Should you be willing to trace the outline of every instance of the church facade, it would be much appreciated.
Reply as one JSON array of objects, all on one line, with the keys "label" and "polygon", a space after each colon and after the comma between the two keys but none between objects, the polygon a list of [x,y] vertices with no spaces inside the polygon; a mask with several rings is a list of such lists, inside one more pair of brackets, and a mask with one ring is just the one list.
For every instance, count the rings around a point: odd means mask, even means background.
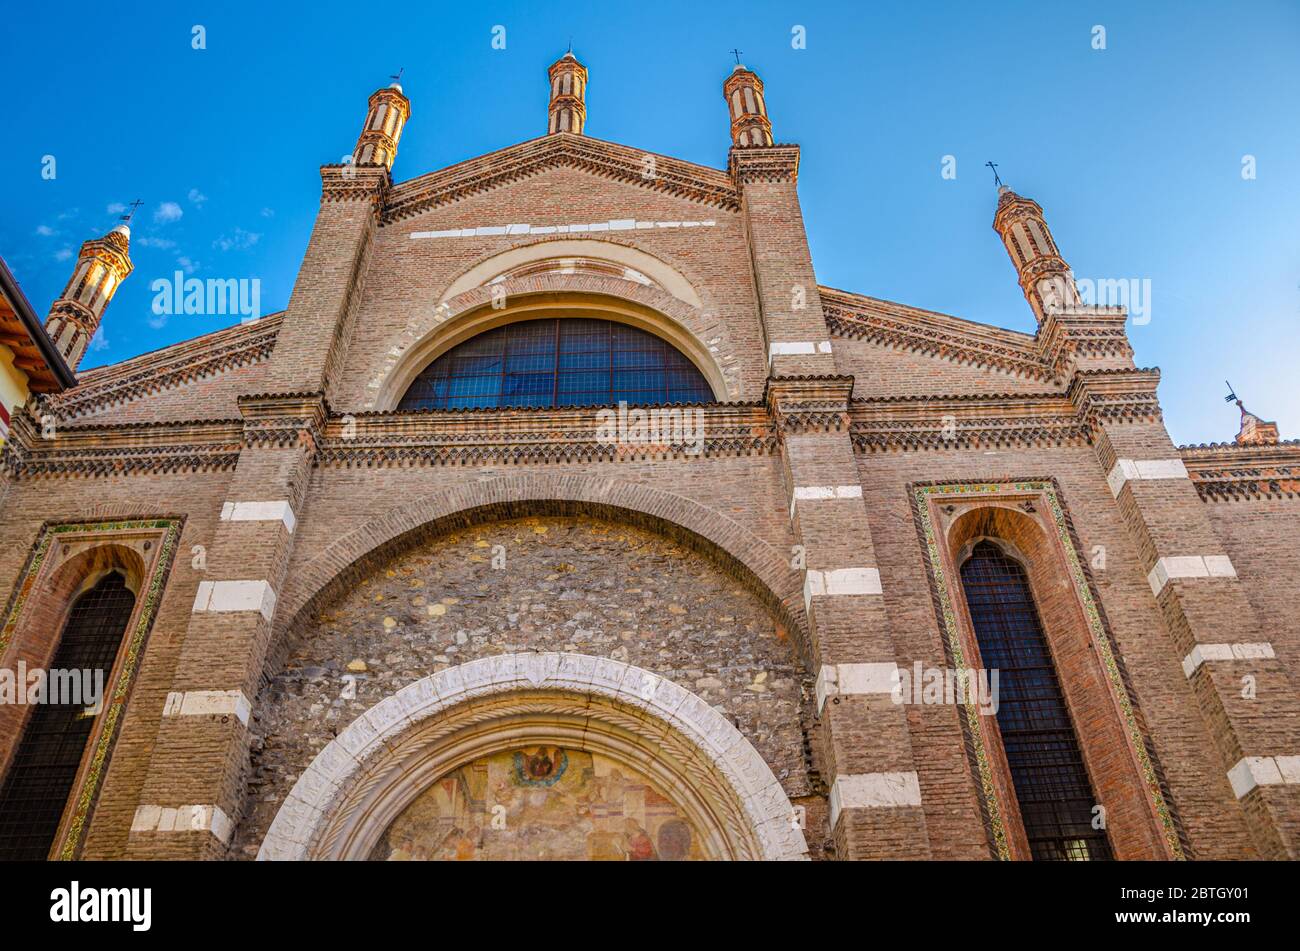
[{"label": "church facade", "polygon": [[[78,376],[75,385],[16,409],[3,455],[0,668],[98,671],[103,691],[94,705],[0,703],[0,857],[175,859],[1278,859],[1300,855],[1300,557],[1300,446],[1247,411],[1233,443],[1178,448],[1162,424],[1157,370],[1135,366],[1123,310],[1084,304],[1039,205],[1003,187],[992,220],[1039,326],[1028,335],[817,284],[797,194],[799,147],[775,142],[758,75],[738,65],[723,84],[732,142],[726,169],[709,168],[586,136],[586,69],[569,53],[551,66],[547,134],[401,183],[390,172],[412,106],[397,84],[373,93],[352,162],[321,167],[321,208],[286,310]],[[131,267],[127,226],[87,244],[45,326],[73,369]]]}]

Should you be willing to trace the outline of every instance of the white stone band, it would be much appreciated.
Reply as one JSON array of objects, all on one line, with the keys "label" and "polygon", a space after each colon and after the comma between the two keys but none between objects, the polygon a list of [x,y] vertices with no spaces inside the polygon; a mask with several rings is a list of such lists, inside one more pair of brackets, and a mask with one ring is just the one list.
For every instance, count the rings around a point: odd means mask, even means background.
[{"label": "white stone band", "polygon": [[229,843],[233,827],[229,818],[218,805],[185,805],[177,807],[166,807],[158,805],[141,805],[136,810],[131,828],[131,832],[175,832],[208,831],[223,843]]},{"label": "white stone band", "polygon": [[1236,572],[1228,556],[1223,555],[1177,556],[1160,558],[1148,574],[1148,580],[1153,594],[1158,596],[1170,579],[1190,578],[1221,578],[1236,577]]},{"label": "white stone band", "polygon": [[775,356],[784,356],[822,354],[832,354],[831,343],[827,340],[814,342],[771,342],[769,349],[769,363]]},{"label": "white stone band", "polygon": [[267,621],[271,620],[276,602],[276,594],[266,580],[237,580],[233,581],[206,581],[200,582],[193,608],[193,613],[208,612],[228,612],[259,611]]},{"label": "white stone band", "polygon": [[1241,799],[1257,786],[1300,783],[1300,755],[1268,757],[1244,757],[1227,774],[1236,797]]},{"label": "white stone band", "polygon": [[804,589],[805,610],[810,610],[812,596],[864,595],[879,595],[883,594],[879,570],[873,567],[856,567],[823,571],[812,569],[806,570]]},{"label": "white stone band", "polygon": [[204,716],[208,715],[223,716],[234,715],[247,727],[251,710],[251,704],[241,691],[237,689],[222,691],[202,691],[170,692],[166,698],[163,717],[186,716]]},{"label": "white stone band", "polygon": [[895,662],[882,663],[850,663],[834,665],[824,665],[820,668],[816,682],[816,709],[820,715],[828,697],[843,695],[892,694],[898,683],[898,669]]},{"label": "white stone band", "polygon": [[296,518],[289,502],[285,500],[260,502],[224,502],[220,517],[222,521],[282,521],[290,534],[295,530]]},{"label": "white stone band", "polygon": [[1183,668],[1186,676],[1190,679],[1198,668],[1205,662],[1250,659],[1265,659],[1275,657],[1274,649],[1269,642],[1256,642],[1252,643],[1217,643],[1196,645],[1183,660]]},{"label": "white stone band", "polygon": [[448,230],[411,232],[410,239],[470,238],[474,237],[590,233],[621,231],[711,227],[716,226],[716,220],[688,221],[644,221],[633,219],[616,219],[602,222],[547,226],[537,226],[525,223],[519,223],[496,226],[481,226]]},{"label": "white stone band", "polygon": [[863,495],[861,484],[853,485],[796,486],[793,491],[790,507],[791,518],[793,517],[796,502],[805,502],[847,499],[861,499]]},{"label": "white stone band", "polygon": [[1144,460],[1118,459],[1106,478],[1113,494],[1117,499],[1125,483],[1130,480],[1181,479],[1188,479],[1188,474],[1182,459]]},{"label": "white stone band", "polygon": [[834,828],[843,810],[854,808],[884,808],[922,805],[918,775],[915,771],[903,772],[890,772],[837,776],[832,785],[830,795],[830,825]]}]

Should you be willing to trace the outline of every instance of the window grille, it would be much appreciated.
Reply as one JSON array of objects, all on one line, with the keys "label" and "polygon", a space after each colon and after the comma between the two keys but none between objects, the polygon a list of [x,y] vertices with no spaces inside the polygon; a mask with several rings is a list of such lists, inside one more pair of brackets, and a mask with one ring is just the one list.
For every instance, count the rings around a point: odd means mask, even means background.
[{"label": "window grille", "polygon": [[1103,860],[1113,858],[1105,830],[1093,829],[1095,798],[1024,568],[992,542],[981,541],[961,568],[961,579],[984,668],[999,670],[999,703],[996,718],[1033,858],[1037,860]]},{"label": "window grille", "polygon": [[[76,778],[97,715],[87,712],[87,703],[43,702],[29,712],[26,726],[0,788],[0,860],[45,860],[57,834],[61,817]],[[104,690],[108,691],[110,675],[136,600],[122,575],[113,571],[75,600],[49,669],[76,672],[80,682],[82,670],[101,671]],[[59,701],[88,698],[47,697]],[[108,697],[100,697],[101,709]]]},{"label": "window grille", "polygon": [[593,405],[713,402],[713,392],[697,366],[668,342],[648,332],[612,321],[581,318],[525,320],[487,331],[452,348],[422,371],[402,398],[398,410],[583,406]]}]

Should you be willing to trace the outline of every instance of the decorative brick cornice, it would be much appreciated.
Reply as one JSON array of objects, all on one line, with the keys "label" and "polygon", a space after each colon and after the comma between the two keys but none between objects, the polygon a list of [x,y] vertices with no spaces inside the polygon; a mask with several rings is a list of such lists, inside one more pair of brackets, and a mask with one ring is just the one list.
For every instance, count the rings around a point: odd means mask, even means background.
[{"label": "decorative brick cornice", "polygon": [[1081,419],[1097,428],[1109,422],[1158,422],[1162,416],[1156,392],[1160,377],[1159,369],[1152,368],[1139,368],[1128,370],[1098,370],[1078,371],[1071,381],[1068,391],[1069,399],[1077,409]]},{"label": "decorative brick cornice", "polygon": [[915,352],[960,364],[987,367],[1019,377],[1047,382],[1054,379],[1053,367],[1040,354],[1033,337],[941,314],[826,287],[818,288],[831,337],[862,339],[903,351]]},{"label": "decorative brick cornice", "polygon": [[1189,475],[1202,499],[1208,502],[1244,501],[1300,497],[1300,439],[1266,446],[1239,446],[1235,444],[1212,444],[1180,447],[1180,453]]},{"label": "decorative brick cornice", "polygon": [[851,411],[851,437],[855,450],[862,452],[949,450],[982,447],[1023,447],[1085,445],[1090,441],[1090,429],[1080,419],[1073,405],[1061,395],[1047,393],[1026,395],[963,395],[943,397],[897,397],[853,400]]},{"label": "decorative brick cornice", "polygon": [[597,176],[680,197],[706,205],[733,211],[739,210],[739,196],[729,175],[718,170],[580,135],[554,134],[525,142],[398,184],[388,194],[382,222],[389,224],[559,167],[575,168]]},{"label": "decorative brick cornice", "polygon": [[237,403],[244,420],[244,442],[249,445],[272,446],[287,446],[307,441],[317,445],[329,415],[328,407],[322,393],[273,393],[239,397]]},{"label": "decorative brick cornice", "polygon": [[75,419],[109,407],[124,404],[220,374],[228,370],[261,362],[270,357],[284,314],[277,313],[246,324],[241,324],[193,339],[114,365],[90,371],[80,376],[75,387],[50,399],[47,410],[62,419]]},{"label": "decorative brick cornice", "polygon": [[316,459],[319,466],[372,467],[430,465],[540,464],[586,462],[618,462],[651,459],[681,459],[768,454],[776,449],[776,436],[766,411],[758,404],[672,405],[646,408],[665,413],[699,413],[699,440],[652,442],[602,438],[601,425],[611,406],[532,409],[371,413],[330,418]]},{"label": "decorative brick cornice", "polygon": [[760,147],[732,148],[729,154],[729,171],[738,188],[750,184],[775,183],[782,182],[797,183],[800,152],[798,145],[775,145]]},{"label": "decorative brick cornice", "polygon": [[26,412],[15,418],[10,439],[3,448],[3,469],[15,480],[57,476],[102,477],[132,474],[169,473],[234,469],[240,453],[242,426],[238,420],[72,426],[56,427],[47,439],[36,419]]},{"label": "decorative brick cornice", "polygon": [[362,165],[326,165],[321,167],[322,186],[321,203],[346,202],[370,202],[373,210],[377,213],[383,208],[386,197],[390,189],[390,175],[387,166],[370,164]]},{"label": "decorative brick cornice", "polygon": [[1040,326],[1036,341],[1044,360],[1051,366],[1059,377],[1065,377],[1080,360],[1119,360],[1131,365],[1133,353],[1126,331],[1127,312],[1121,307],[1090,307],[1085,309],[1077,308],[1066,313],[1050,313]]},{"label": "decorative brick cornice", "polygon": [[848,411],[853,385],[853,376],[823,375],[817,376],[774,377],[768,381],[765,397],[769,410],[779,429],[784,433],[830,432],[847,430],[849,423]]}]

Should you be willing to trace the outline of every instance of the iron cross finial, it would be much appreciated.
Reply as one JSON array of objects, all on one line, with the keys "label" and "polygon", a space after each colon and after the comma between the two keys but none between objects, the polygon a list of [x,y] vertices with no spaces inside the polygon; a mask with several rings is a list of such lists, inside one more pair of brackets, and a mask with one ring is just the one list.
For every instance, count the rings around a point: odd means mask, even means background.
[{"label": "iron cross finial", "polygon": [[997,171],[997,164],[991,161],[986,162],[986,166],[991,168],[994,174],[995,184],[996,187],[1001,187],[1003,183]]},{"label": "iron cross finial", "polygon": [[389,76],[389,78],[400,84],[401,78],[404,72],[404,68],[399,68],[398,74],[394,74]]},{"label": "iron cross finial", "polygon": [[739,49],[734,49],[730,51],[735,57],[737,65],[741,65],[740,58],[743,51]]},{"label": "iron cross finial", "polygon": [[144,203],[138,199],[129,204],[129,210],[127,213],[120,216],[120,220],[124,222],[129,222],[132,218],[139,206]]}]

